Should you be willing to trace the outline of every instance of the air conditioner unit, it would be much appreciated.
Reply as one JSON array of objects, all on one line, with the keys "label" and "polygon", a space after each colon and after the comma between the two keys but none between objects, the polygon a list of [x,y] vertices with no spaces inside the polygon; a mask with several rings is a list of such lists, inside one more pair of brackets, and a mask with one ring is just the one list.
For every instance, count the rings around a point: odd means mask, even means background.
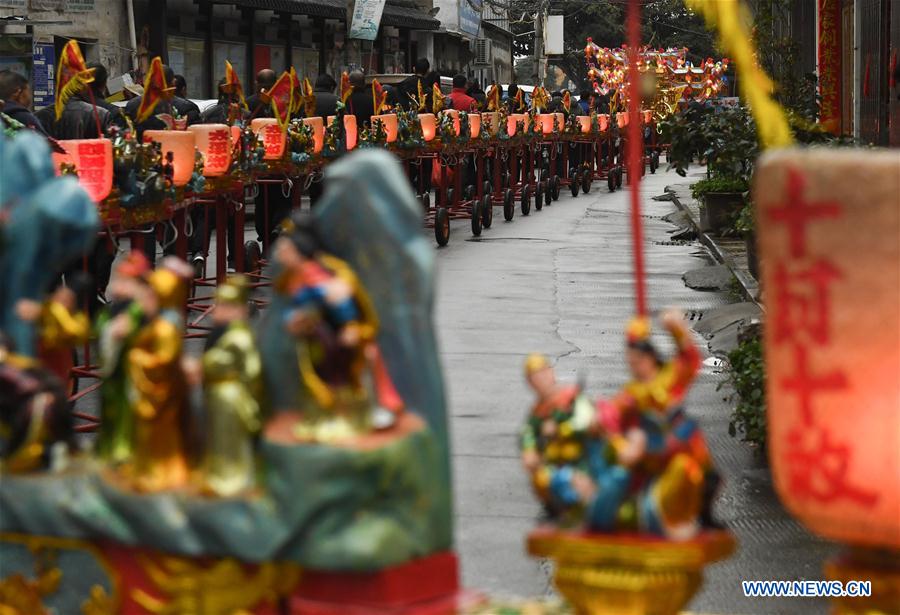
[{"label": "air conditioner unit", "polygon": [[490,66],[492,62],[492,41],[488,39],[479,38],[475,40],[475,54],[474,65]]}]

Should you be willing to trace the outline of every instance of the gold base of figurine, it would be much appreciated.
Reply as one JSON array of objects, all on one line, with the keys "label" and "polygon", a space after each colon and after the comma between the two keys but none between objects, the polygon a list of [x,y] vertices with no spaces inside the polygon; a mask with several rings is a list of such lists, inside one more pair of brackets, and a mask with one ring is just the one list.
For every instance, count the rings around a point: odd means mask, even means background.
[{"label": "gold base of figurine", "polygon": [[579,533],[539,529],[529,535],[527,548],[531,555],[553,559],[556,565],[555,586],[580,615],[675,615],[685,606],[700,586],[704,566],[714,561],[724,559],[734,551],[736,544],[734,537],[727,531],[708,531],[689,541],[677,542],[634,535],[627,536]]},{"label": "gold base of figurine", "polygon": [[867,596],[842,597],[832,598],[833,615],[900,615],[900,550],[852,549],[825,564],[825,577],[831,581],[842,581],[846,590],[848,581],[871,581],[871,594]]}]

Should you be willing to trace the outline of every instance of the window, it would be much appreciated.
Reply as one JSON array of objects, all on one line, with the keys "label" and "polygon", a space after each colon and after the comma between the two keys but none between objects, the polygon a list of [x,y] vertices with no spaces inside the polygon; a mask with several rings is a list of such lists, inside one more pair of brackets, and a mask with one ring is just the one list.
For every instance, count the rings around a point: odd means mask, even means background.
[{"label": "window", "polygon": [[[203,40],[176,36],[169,36],[167,41],[169,65],[175,73],[183,75],[186,81],[188,98],[199,99],[214,97],[206,88],[206,75],[207,71],[206,64],[205,46]],[[224,74],[224,63],[222,70]]]}]

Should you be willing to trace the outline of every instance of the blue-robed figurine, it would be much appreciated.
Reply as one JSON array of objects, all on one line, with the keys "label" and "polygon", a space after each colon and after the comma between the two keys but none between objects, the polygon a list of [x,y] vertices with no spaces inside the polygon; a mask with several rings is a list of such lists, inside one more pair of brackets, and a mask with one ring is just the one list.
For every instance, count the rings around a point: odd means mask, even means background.
[{"label": "blue-robed figurine", "polygon": [[30,131],[20,131],[10,138],[0,133],[0,281],[0,329],[10,338],[17,354],[35,357],[37,342],[37,332],[33,323],[18,318],[17,307],[22,300],[41,301],[47,290],[64,268],[91,248],[100,224],[95,204],[73,176],[55,177],[49,144],[44,138]]}]

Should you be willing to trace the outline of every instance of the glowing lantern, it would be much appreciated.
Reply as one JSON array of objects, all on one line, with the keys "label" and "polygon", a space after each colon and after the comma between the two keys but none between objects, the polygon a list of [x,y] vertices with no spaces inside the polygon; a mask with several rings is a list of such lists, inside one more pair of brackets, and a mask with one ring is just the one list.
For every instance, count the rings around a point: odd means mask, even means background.
[{"label": "glowing lantern", "polygon": [[58,170],[61,163],[73,164],[78,172],[78,181],[91,198],[98,203],[108,196],[111,190],[113,177],[112,142],[108,139],[102,139],[65,140],[59,141],[59,145],[66,150],[65,154],[53,154],[54,164]]},{"label": "glowing lantern", "polygon": [[238,152],[240,151],[241,138],[242,134],[242,127],[233,124],[230,128],[232,144],[233,149]]},{"label": "glowing lantern", "polygon": [[174,130],[148,130],[143,133],[144,142],[155,142],[160,144],[164,165],[170,152],[172,156],[173,175],[172,180],[175,186],[183,186],[189,182],[195,165],[195,133],[187,130],[182,131]]},{"label": "glowing lantern", "polygon": [[626,127],[629,123],[629,117],[627,112],[620,112],[616,114],[616,120],[619,128],[622,129]]},{"label": "glowing lantern", "polygon": [[453,119],[453,123],[456,136],[459,136],[461,128],[460,126],[459,113],[457,110],[453,109],[441,111],[441,115],[450,115]]},{"label": "glowing lantern", "polygon": [[482,119],[480,114],[474,113],[470,113],[468,116],[470,128],[470,134],[472,139],[475,139],[479,137],[481,129],[481,125]]},{"label": "glowing lantern", "polygon": [[645,110],[641,113],[643,113],[643,120],[645,124],[651,124],[653,120],[652,116],[653,114],[651,110]]},{"label": "glowing lantern", "polygon": [[523,122],[524,126],[524,130],[527,134],[530,128],[530,115],[528,114],[520,114],[520,118]]},{"label": "glowing lantern", "polygon": [[565,115],[562,113],[554,113],[555,124],[561,132],[565,125]]},{"label": "glowing lantern", "polygon": [[428,113],[419,113],[418,118],[422,129],[424,140],[428,142],[434,139],[436,132],[436,118],[434,114]]},{"label": "glowing lantern", "polygon": [[309,117],[302,120],[304,124],[311,126],[313,131],[313,139],[314,145],[313,150],[315,154],[321,152],[324,144],[324,133],[325,129],[324,124],[324,119],[321,117]]},{"label": "glowing lantern", "polygon": [[607,131],[609,127],[609,123],[610,117],[608,114],[598,114],[598,119],[599,131],[603,132]]},{"label": "glowing lantern", "polygon": [[[357,145],[358,133],[356,118],[353,114],[346,114],[344,118],[345,142],[347,151],[354,149]],[[329,116],[327,119],[328,125],[332,125],[337,116]]]},{"label": "glowing lantern", "polygon": [[[787,508],[814,532],[851,545],[900,549],[900,350],[900,213],[896,192],[900,181],[900,159],[895,151],[782,150],[763,156],[755,174],[753,197],[755,203],[763,285],[767,290],[768,323],[765,328],[769,453],[777,492]],[[838,561],[828,573],[842,572]],[[891,612],[859,608],[858,612]],[[870,579],[868,570],[857,578]]]},{"label": "glowing lantern", "polygon": [[582,133],[589,133],[591,130],[591,116],[577,116],[577,120],[580,126]]},{"label": "glowing lantern", "polygon": [[273,118],[256,118],[251,121],[251,128],[255,134],[262,139],[265,152],[264,157],[265,160],[276,160],[282,158],[285,150],[286,140],[286,133],[279,127],[277,119]]},{"label": "glowing lantern", "polygon": [[499,112],[486,112],[481,114],[482,122],[488,130],[489,136],[496,136],[499,128]]},{"label": "glowing lantern", "polygon": [[226,124],[197,124],[187,128],[194,133],[197,148],[204,157],[204,176],[209,177],[222,176],[229,168],[231,163],[232,141],[232,131]]},{"label": "glowing lantern", "polygon": [[371,117],[373,127],[376,121],[380,121],[387,135],[387,142],[390,143],[397,141],[398,131],[398,119],[396,114],[385,114],[383,115],[377,115]]},{"label": "glowing lantern", "polygon": [[507,119],[507,132],[510,137],[516,136],[517,128],[517,124],[523,120],[524,116],[523,114],[510,114]]},{"label": "glowing lantern", "polygon": [[541,132],[546,135],[548,134],[552,134],[553,130],[554,118],[554,114],[549,113],[547,114],[537,114],[537,120],[541,127]]}]

